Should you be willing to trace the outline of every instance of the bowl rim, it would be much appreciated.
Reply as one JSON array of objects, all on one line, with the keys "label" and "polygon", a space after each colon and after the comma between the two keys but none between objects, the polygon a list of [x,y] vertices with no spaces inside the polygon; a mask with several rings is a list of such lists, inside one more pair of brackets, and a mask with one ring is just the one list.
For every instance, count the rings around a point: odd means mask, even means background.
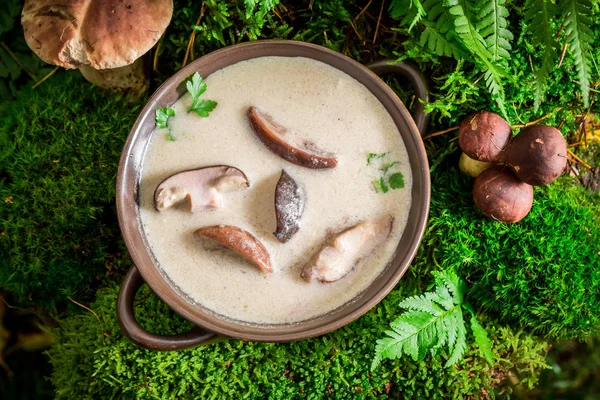
[{"label": "bowl rim", "polygon": [[[321,46],[304,42],[287,40],[259,40],[229,46],[205,55],[189,64],[167,79],[149,98],[130,131],[121,155],[117,175],[116,200],[118,219],[122,235],[134,265],[152,290],[179,315],[201,328],[233,338],[255,341],[284,342],[319,336],[348,324],[363,315],[383,299],[395,286],[402,277],[415,256],[424,233],[428,217],[430,201],[430,179],[427,155],[418,130],[409,112],[393,90],[380,78],[365,66],[342,54]],[[288,324],[274,325],[256,325],[219,317],[216,313],[190,301],[184,294],[178,291],[156,264],[153,255],[147,247],[139,219],[139,204],[138,197],[140,170],[146,148],[154,128],[154,109],[169,106],[185,93],[181,83],[193,73],[217,65],[205,77],[218,70],[242,61],[263,56],[308,57],[325,63],[349,75],[364,85],[384,106],[393,119],[399,130],[408,152],[413,176],[412,198],[408,221],[391,264],[354,300],[337,309],[312,319]],[[410,225],[412,233],[411,237],[405,237]],[[415,193],[420,198],[419,205],[415,201]]]}]

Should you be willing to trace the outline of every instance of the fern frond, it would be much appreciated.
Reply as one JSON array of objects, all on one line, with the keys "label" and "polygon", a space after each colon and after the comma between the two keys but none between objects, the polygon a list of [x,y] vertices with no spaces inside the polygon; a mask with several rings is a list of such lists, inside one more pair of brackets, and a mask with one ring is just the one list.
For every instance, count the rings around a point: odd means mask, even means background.
[{"label": "fern frond", "polygon": [[456,307],[453,311],[449,320],[449,331],[452,330],[456,332],[456,338],[453,346],[448,345],[451,350],[450,356],[445,365],[447,367],[455,364],[461,359],[464,354],[466,350],[466,330],[461,309]]},{"label": "fern frond", "polygon": [[377,341],[376,352],[372,368],[376,368],[382,358],[399,358],[404,354],[412,357],[414,361],[423,360],[429,350],[434,356],[440,348],[447,345],[450,351],[452,364],[461,357],[466,347],[466,336],[461,307],[463,302],[465,289],[464,283],[453,271],[445,272],[435,272],[436,291],[426,293],[420,296],[414,296],[407,298],[400,303],[400,307],[409,309],[390,324],[392,330],[386,331],[387,337]]},{"label": "fern frond", "polygon": [[412,29],[426,14],[425,10],[420,0],[392,0],[388,9],[393,19],[402,19],[401,25],[409,25],[408,31],[410,32]]},{"label": "fern frond", "polygon": [[454,271],[435,271],[433,273],[435,280],[436,285],[439,287],[441,286],[446,287],[452,296],[452,300],[454,304],[463,304],[465,290],[466,290],[464,282]]},{"label": "fern frond", "polygon": [[526,3],[526,9],[525,18],[530,24],[534,35],[533,44],[537,48],[540,44],[544,44],[544,52],[542,58],[542,64],[536,73],[536,92],[534,104],[534,110],[537,111],[540,107],[545,89],[547,79],[551,66],[559,58],[556,50],[557,44],[551,30],[551,22],[558,12],[557,7],[549,0],[528,0]]},{"label": "fern frond", "polygon": [[399,304],[400,308],[405,308],[409,310],[426,312],[435,316],[439,316],[443,311],[444,313],[444,309],[438,305],[433,301],[438,299],[436,297],[433,293],[425,293],[425,295],[408,297]]},{"label": "fern frond", "polygon": [[478,0],[479,11],[478,13],[480,20],[477,24],[477,29],[485,40],[488,50],[491,54],[494,61],[510,57],[509,51],[511,50],[510,41],[514,38],[512,33],[507,29],[508,25],[507,20],[509,13],[505,5],[506,0]]},{"label": "fern frond", "polygon": [[458,60],[464,57],[465,53],[460,44],[456,39],[456,35],[453,30],[454,25],[448,9],[440,0],[427,0],[422,4],[426,14],[426,18],[421,21],[425,28],[420,37],[420,45],[427,48],[436,55],[443,56],[452,56]]},{"label": "fern frond", "polygon": [[456,32],[465,45],[469,50],[485,68],[485,76],[486,86],[496,101],[503,115],[507,116],[504,104],[504,91],[502,83],[502,78],[509,78],[502,68],[496,64],[493,59],[493,55],[489,52],[485,40],[472,21],[478,20],[473,5],[466,0],[444,0],[444,4],[449,8],[449,12],[454,18],[453,20]]},{"label": "fern frond", "polygon": [[475,338],[475,341],[479,348],[481,354],[485,359],[491,366],[494,364],[494,356],[492,350],[492,342],[489,338],[485,329],[481,326],[476,317],[474,313],[472,313],[471,320],[471,327],[473,334]]},{"label": "fern frond", "polygon": [[578,74],[585,107],[589,106],[589,94],[591,74],[591,46],[593,34],[591,28],[590,16],[592,12],[592,3],[588,0],[562,0],[560,6],[562,14],[565,19],[564,31],[567,36],[567,41],[569,45],[569,50],[573,57]]}]

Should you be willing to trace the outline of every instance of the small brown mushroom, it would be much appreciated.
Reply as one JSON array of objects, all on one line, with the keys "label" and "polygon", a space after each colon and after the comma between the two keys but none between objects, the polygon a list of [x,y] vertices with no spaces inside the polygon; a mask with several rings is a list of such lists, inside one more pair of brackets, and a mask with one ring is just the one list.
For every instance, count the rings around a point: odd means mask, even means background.
[{"label": "small brown mushroom", "polygon": [[85,78],[101,87],[138,96],[148,89],[149,83],[147,69],[140,57],[155,45],[170,22],[173,10],[173,0],[129,0],[125,1],[97,0],[26,0],[23,9],[21,19],[27,45],[45,62],[69,69],[79,68]]},{"label": "small brown mushroom", "polygon": [[337,166],[338,160],[333,154],[324,151],[317,148],[315,144],[305,140],[301,143],[296,143],[292,135],[287,135],[288,129],[279,123],[269,114],[254,106],[251,106],[247,113],[251,127],[257,136],[265,146],[278,156],[294,164],[308,168],[315,169],[320,169],[333,168]]},{"label": "small brown mushroom", "polygon": [[372,253],[387,240],[393,227],[394,217],[390,215],[384,215],[371,220],[363,221],[337,234],[327,245],[323,247],[303,269],[301,275],[306,281],[310,281],[314,278],[322,282],[334,282],[344,277],[364,258]]},{"label": "small brown mushroom", "polygon": [[292,178],[283,170],[276,187],[275,200],[275,207],[277,223],[277,230],[273,233],[280,242],[285,243],[290,240],[293,235],[300,229],[300,222],[302,218],[305,206],[305,191],[296,182],[293,178]]},{"label": "small brown mushroom", "polygon": [[265,247],[258,239],[248,232],[240,228],[234,226],[220,225],[214,225],[200,228],[193,233],[207,239],[211,240],[241,255],[253,263],[263,272],[269,273],[273,271],[273,267],[271,261],[269,253]]},{"label": "small brown mushroom", "polygon": [[154,197],[156,211],[161,211],[174,205],[185,199],[189,202],[191,212],[196,212],[205,208],[217,208],[222,207],[222,193],[226,193],[241,188],[251,186],[246,176],[242,171],[234,167],[221,165],[189,170],[177,173],[169,177],[159,184],[155,191]]},{"label": "small brown mushroom", "polygon": [[563,136],[559,130],[553,127],[544,125],[533,125],[522,130],[513,138],[506,151],[506,155],[507,163],[515,173],[518,178],[531,185],[545,185],[550,183],[557,179],[566,167],[567,161],[567,145]]},{"label": "small brown mushroom", "polygon": [[517,222],[524,218],[529,212],[532,206],[534,194],[532,186],[520,180],[507,168],[499,166],[494,166],[480,174],[475,180],[473,188],[473,198],[476,206],[483,214],[498,221],[512,223]]},{"label": "small brown mushroom", "polygon": [[510,124],[496,113],[485,111],[481,111],[468,117],[460,124],[459,131],[459,143],[461,150],[471,158],[475,160],[487,162],[499,162],[504,160],[504,151],[512,136]]}]

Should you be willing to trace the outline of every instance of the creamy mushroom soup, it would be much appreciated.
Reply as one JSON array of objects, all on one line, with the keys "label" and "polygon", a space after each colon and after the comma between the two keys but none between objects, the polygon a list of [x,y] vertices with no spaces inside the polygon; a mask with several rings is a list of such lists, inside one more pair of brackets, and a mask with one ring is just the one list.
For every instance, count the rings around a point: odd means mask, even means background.
[{"label": "creamy mushroom soup", "polygon": [[[191,300],[225,317],[250,323],[276,324],[297,322],[324,314],[345,304],[363,292],[391,261],[406,224],[411,203],[412,178],[406,149],[397,128],[383,106],[367,88],[346,74],[323,63],[304,58],[263,57],[238,63],[216,72],[205,79],[208,88],[202,97],[218,102],[217,106],[206,119],[188,111],[192,97],[188,93],[172,106],[177,114],[169,120],[169,129],[155,129],[145,155],[140,182],[140,217],[147,242],[159,266],[173,284]],[[223,165],[234,167],[244,173],[250,185],[222,195],[215,204],[217,208],[205,208],[192,213],[187,202],[158,211],[155,207],[155,190],[167,178],[181,171]],[[360,261],[346,274],[318,272],[337,280],[330,283],[316,279],[306,282],[305,266],[331,241],[331,237],[363,221],[390,220],[394,221],[384,234],[390,234],[369,254],[360,254]],[[270,114],[297,141],[307,141],[338,158],[334,168],[312,169],[294,164],[277,155],[258,138],[248,121],[248,110],[254,106]],[[254,236],[269,252],[273,272],[262,269],[228,249],[208,245],[207,240],[194,233],[200,228],[220,224],[238,227]],[[284,244],[276,238],[275,190],[283,170],[303,190],[303,211],[298,230]],[[335,263],[336,251],[318,257]],[[370,229],[371,223],[358,226],[361,230]],[[403,175],[404,187],[399,181]]]}]

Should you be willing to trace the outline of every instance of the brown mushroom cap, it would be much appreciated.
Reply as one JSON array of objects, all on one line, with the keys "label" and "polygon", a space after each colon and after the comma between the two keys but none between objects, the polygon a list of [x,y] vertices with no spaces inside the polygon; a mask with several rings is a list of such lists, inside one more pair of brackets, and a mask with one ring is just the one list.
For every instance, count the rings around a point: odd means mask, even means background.
[{"label": "brown mushroom cap", "polygon": [[71,69],[77,68],[83,65],[88,65],[95,69],[113,69],[131,64],[150,49],[159,39],[171,20],[173,9],[173,0],[26,0],[23,8],[21,20],[28,45],[45,62]]},{"label": "brown mushroom cap", "polygon": [[503,160],[505,149],[512,137],[511,128],[507,121],[497,114],[492,112],[482,111],[468,117],[460,124],[459,131],[459,146],[466,155],[475,160],[487,162],[498,162]]},{"label": "brown mushroom cap", "polygon": [[498,221],[512,223],[517,222],[524,218],[530,211],[533,203],[534,193],[532,186],[518,179],[510,169],[499,166],[495,166],[481,173],[475,180],[473,188],[473,198],[476,206],[483,214]]},{"label": "brown mushroom cap", "polygon": [[553,127],[545,125],[534,125],[523,129],[513,138],[506,151],[506,159],[509,166],[515,173],[518,178],[531,185],[545,185],[550,183],[557,179],[565,169],[567,164],[567,145],[563,136],[559,130]]}]

